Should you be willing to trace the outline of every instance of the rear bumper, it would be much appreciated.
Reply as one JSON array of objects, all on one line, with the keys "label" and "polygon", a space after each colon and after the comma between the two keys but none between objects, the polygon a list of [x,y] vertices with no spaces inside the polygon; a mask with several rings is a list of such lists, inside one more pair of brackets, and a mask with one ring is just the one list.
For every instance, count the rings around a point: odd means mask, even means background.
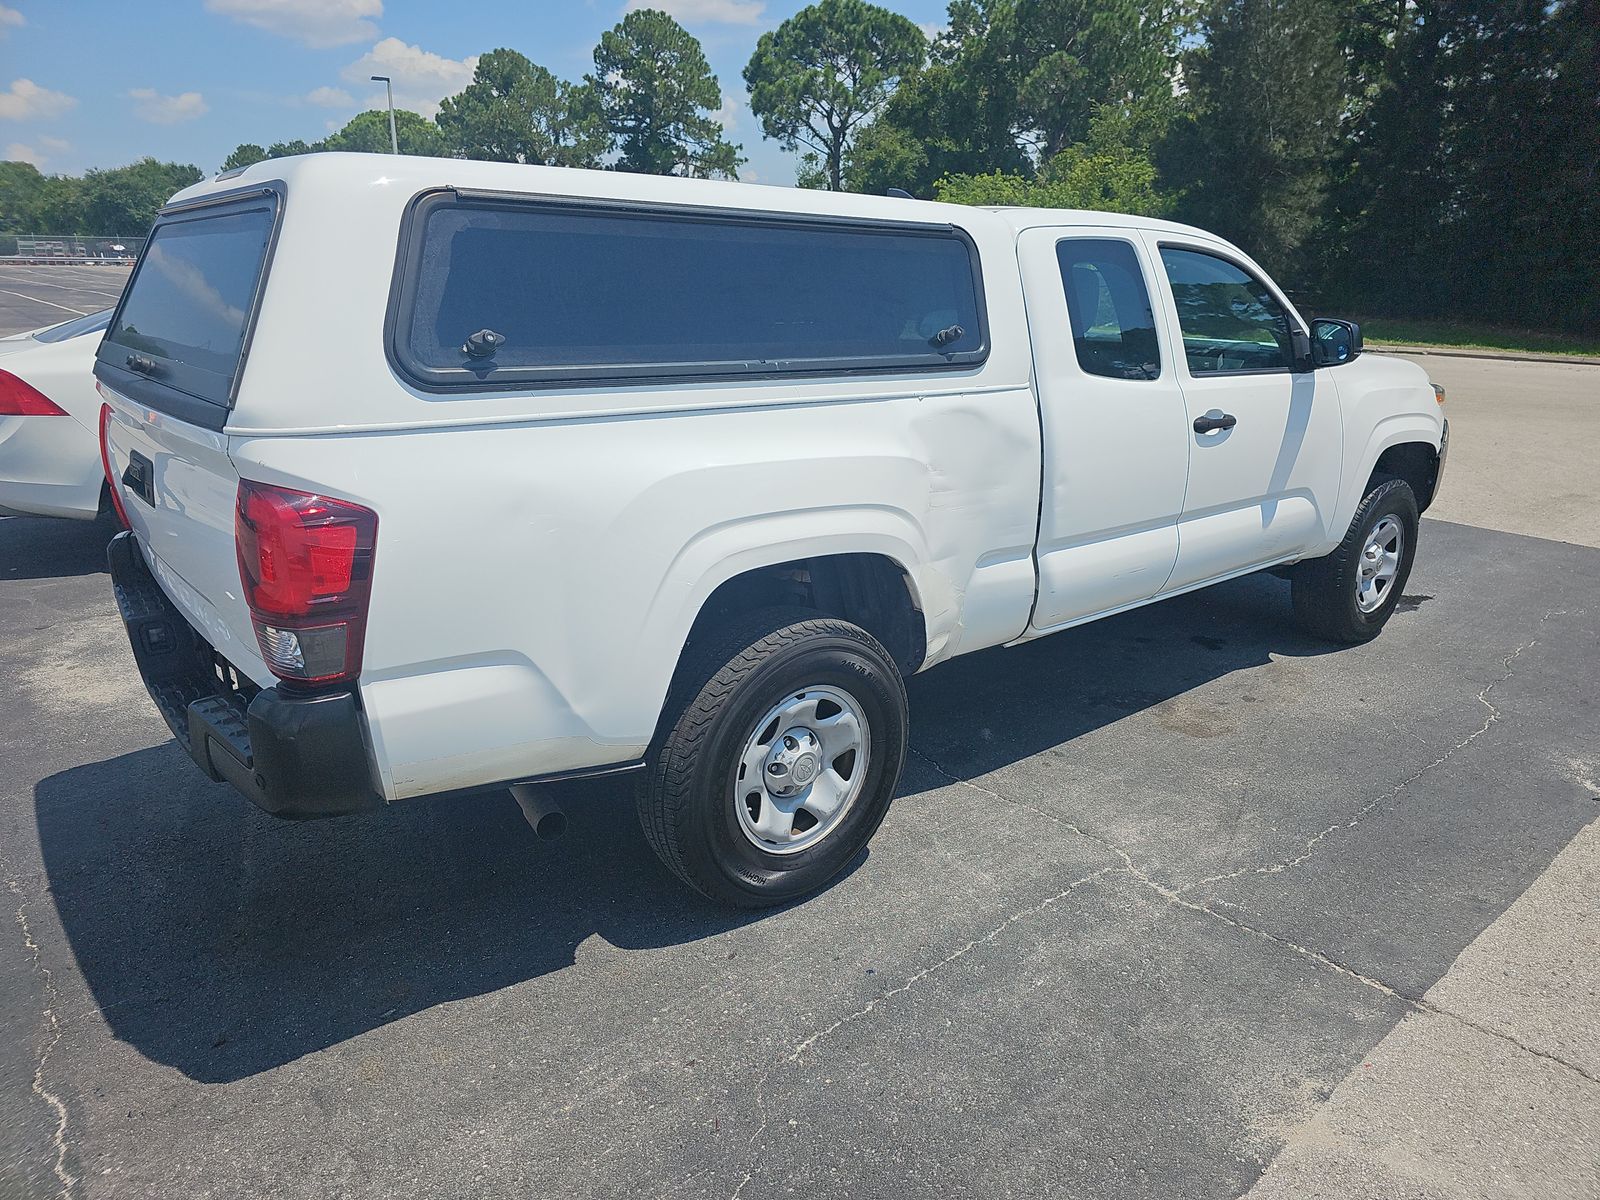
[{"label": "rear bumper", "polygon": [[373,788],[359,702],[352,691],[304,695],[233,682],[221,659],[163,592],[146,565],[131,532],[113,538],[108,548],[108,562],[118,606],[144,683],[173,734],[209,779],[229,783],[264,810],[285,818],[309,818],[340,815],[379,806],[383,800]]}]

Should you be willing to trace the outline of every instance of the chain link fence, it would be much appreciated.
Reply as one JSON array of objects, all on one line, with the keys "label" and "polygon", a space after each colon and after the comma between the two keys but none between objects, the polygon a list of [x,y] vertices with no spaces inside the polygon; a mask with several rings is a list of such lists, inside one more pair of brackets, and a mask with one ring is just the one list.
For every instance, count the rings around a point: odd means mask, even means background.
[{"label": "chain link fence", "polygon": [[51,234],[0,234],[0,261],[39,265],[61,264],[128,265],[137,257],[146,240],[145,236],[98,236]]}]

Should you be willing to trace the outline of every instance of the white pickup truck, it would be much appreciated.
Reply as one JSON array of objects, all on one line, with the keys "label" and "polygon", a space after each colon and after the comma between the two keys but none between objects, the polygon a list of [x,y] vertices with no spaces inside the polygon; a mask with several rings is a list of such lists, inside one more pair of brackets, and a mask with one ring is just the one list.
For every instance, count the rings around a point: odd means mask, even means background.
[{"label": "white pickup truck", "polygon": [[560,824],[537,785],[556,778],[637,771],[644,832],[671,870],[712,899],[751,906],[786,901],[819,887],[856,856],[885,816],[907,752],[906,676],[981,648],[1013,644],[1242,574],[1276,567],[1291,577],[1294,609],[1317,634],[1351,643],[1375,636],[1403,590],[1448,446],[1441,394],[1414,364],[1361,353],[1359,330],[1344,321],[1306,321],[1248,256],[1211,234],[1162,221],[1088,212],[954,207],[903,199],[464,161],[329,154],[265,162],[185,190],[162,212],[98,353],[103,460],[129,530],[109,548],[117,596],[148,691],[199,767],[280,816],[332,815],[427,794],[511,787],[538,827]]}]

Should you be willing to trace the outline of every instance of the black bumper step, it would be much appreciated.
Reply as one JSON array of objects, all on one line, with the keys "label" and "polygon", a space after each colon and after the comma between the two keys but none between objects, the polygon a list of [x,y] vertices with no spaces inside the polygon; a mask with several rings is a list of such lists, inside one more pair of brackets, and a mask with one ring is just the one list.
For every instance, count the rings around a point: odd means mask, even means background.
[{"label": "black bumper step", "polygon": [[115,596],[142,679],[173,735],[210,779],[229,783],[259,806],[278,816],[296,818],[333,816],[379,806],[383,801],[372,786],[358,700],[354,692],[286,693],[277,688],[266,688],[250,696],[225,685],[218,671],[218,656],[161,589],[148,568],[131,532],[122,532],[108,546],[108,560]]}]

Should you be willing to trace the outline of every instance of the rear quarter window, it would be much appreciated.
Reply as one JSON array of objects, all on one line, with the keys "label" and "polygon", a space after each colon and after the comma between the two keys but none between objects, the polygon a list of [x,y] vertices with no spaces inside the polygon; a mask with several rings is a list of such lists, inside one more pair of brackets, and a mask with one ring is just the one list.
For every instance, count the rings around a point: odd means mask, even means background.
[{"label": "rear quarter window", "polygon": [[[944,369],[982,362],[987,348],[977,253],[967,238],[948,226],[875,226],[752,216],[608,209],[535,202],[483,202],[424,197],[412,219],[412,251],[402,277],[393,347],[402,370],[426,385],[467,388],[636,378]],[[466,350],[470,336],[486,329],[498,337],[492,356],[475,357]]]}]

